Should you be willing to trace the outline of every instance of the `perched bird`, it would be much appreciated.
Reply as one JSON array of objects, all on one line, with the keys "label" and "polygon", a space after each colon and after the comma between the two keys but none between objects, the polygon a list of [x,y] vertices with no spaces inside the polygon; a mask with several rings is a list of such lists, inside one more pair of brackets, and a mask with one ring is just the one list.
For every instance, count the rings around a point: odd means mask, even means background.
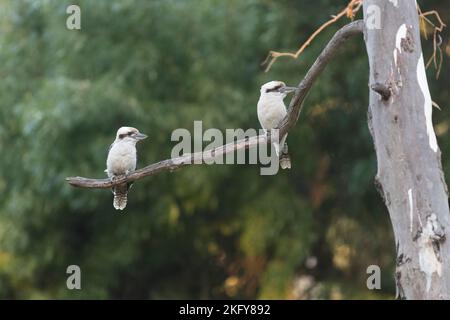
[{"label": "perched bird", "polygon": [[[257,106],[257,112],[259,121],[263,129],[267,131],[268,130],[276,128],[287,113],[286,107],[283,101],[287,94],[296,90],[296,87],[288,87],[284,82],[278,81],[271,81],[262,85],[260,92],[260,97]],[[274,148],[278,157],[280,157],[280,167],[283,169],[291,169],[291,161],[288,152],[288,148],[286,142],[287,134],[279,140],[281,142],[273,142]],[[279,149],[281,144],[281,150]]]},{"label": "perched bird", "polygon": [[[136,143],[148,137],[144,134],[140,133],[136,128],[130,127],[120,127],[117,132],[115,141],[111,144],[106,162],[107,168],[105,171],[110,179],[114,179],[119,176],[128,174],[132,172],[136,169],[137,156],[136,149]],[[116,210],[122,210],[126,207],[127,201],[127,195],[128,191],[131,186],[131,182],[113,186],[112,191],[114,196],[113,205]]]}]

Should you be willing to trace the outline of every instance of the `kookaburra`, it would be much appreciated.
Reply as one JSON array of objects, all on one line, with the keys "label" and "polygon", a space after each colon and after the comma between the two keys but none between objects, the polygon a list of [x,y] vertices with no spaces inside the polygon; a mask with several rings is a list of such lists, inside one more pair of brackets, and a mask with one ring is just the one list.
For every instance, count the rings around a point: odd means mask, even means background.
[{"label": "kookaburra", "polygon": [[[136,128],[130,127],[120,127],[117,132],[115,141],[111,144],[106,162],[107,168],[105,171],[110,179],[114,179],[119,176],[128,174],[132,172],[136,169],[137,156],[136,147],[136,143],[148,137],[144,134],[140,133]],[[113,187],[112,190],[114,196],[113,205],[116,210],[122,210],[126,207],[127,201],[127,193],[132,183],[124,183]]]},{"label": "kookaburra", "polygon": [[[261,86],[260,97],[257,106],[257,112],[259,121],[263,129],[267,131],[268,130],[276,128],[287,113],[286,107],[283,101],[287,94],[296,90],[296,87],[287,87],[284,82],[278,81],[271,81]],[[281,142],[273,142],[274,148],[278,157],[280,157],[280,167],[283,169],[291,169],[291,161],[288,152],[288,148],[286,142],[287,134],[279,140]]]}]

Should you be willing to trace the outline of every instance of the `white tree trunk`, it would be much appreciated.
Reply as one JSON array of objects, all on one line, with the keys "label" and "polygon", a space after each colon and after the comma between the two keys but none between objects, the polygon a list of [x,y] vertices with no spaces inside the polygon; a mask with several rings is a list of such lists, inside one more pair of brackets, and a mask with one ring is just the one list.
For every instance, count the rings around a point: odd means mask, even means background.
[{"label": "white tree trunk", "polygon": [[448,200],[448,193],[441,166],[441,153],[438,146],[432,123],[432,103],[426,77],[420,39],[418,14],[415,0],[364,0],[365,41],[369,59],[370,71],[370,103],[368,113],[368,120],[376,151],[378,167],[376,183],[389,212],[395,236],[397,252],[396,271],[397,295],[403,299],[450,299],[450,248],[449,244],[450,218]]}]

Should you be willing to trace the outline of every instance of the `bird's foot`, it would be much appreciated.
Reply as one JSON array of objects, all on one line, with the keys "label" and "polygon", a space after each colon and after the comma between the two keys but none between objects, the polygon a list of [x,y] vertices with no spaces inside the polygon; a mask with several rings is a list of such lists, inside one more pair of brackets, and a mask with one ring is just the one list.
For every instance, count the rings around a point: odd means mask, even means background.
[{"label": "bird's foot", "polygon": [[110,179],[112,182],[116,182],[117,180],[125,178],[125,179],[128,178],[129,174],[131,174],[131,171],[126,171],[124,174],[116,175],[111,176]]}]

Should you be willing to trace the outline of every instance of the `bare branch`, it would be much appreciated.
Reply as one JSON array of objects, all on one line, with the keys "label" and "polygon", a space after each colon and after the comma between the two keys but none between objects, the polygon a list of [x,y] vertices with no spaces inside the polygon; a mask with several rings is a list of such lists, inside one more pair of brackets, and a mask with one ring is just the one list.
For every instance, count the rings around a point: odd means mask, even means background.
[{"label": "bare branch", "polygon": [[[438,79],[441,71],[443,60],[442,47],[441,49],[442,42],[442,38],[440,34],[446,26],[446,25],[441,18],[438,12],[435,10],[424,12],[423,13],[418,5],[419,18],[420,20],[420,25],[426,41],[428,39],[427,30],[427,24],[432,27],[433,31],[433,53],[430,57],[426,64],[426,69],[431,65],[432,61],[436,70],[436,79]],[[426,16],[434,16],[438,23],[434,23]]]},{"label": "bare branch", "polygon": [[363,20],[357,20],[346,25],[336,32],[334,36],[323,50],[300,83],[290,103],[287,116],[282,121],[279,127],[280,129],[280,137],[284,136],[296,123],[302,108],[303,103],[313,84],[317,78],[325,68],[328,63],[337,51],[338,48],[352,36],[363,33],[364,29],[364,24]]},{"label": "bare branch", "polygon": [[[180,157],[164,160],[147,166],[135,171],[128,175],[119,177],[113,180],[107,179],[94,179],[79,177],[69,177],[65,179],[71,186],[86,188],[109,188],[113,186],[127,182],[132,182],[165,171],[173,171],[179,168],[195,164],[205,163],[205,162],[235,151],[249,148],[256,145],[270,142],[270,136],[263,135],[259,135],[227,144],[211,150],[184,155]],[[279,126],[279,137],[283,136],[296,124],[305,99],[314,82],[343,43],[352,36],[363,33],[364,28],[364,24],[362,20],[357,20],[345,26],[338,30],[311,67],[299,85],[290,103],[286,117],[281,122]]]},{"label": "bare branch", "polygon": [[146,166],[133,172],[126,176],[124,175],[112,180],[108,178],[102,179],[95,179],[79,177],[69,177],[65,179],[69,184],[76,187],[91,188],[109,188],[113,186],[127,182],[132,182],[155,174],[164,171],[172,171],[185,166],[204,163],[229,153],[239,150],[246,149],[259,144],[270,142],[270,135],[259,135],[234,142],[206,151],[189,154],[184,155],[176,158],[168,159]]},{"label": "bare branch", "polygon": [[267,65],[264,72],[268,72],[272,66],[279,57],[289,57],[297,59],[310,44],[318,34],[319,34],[326,28],[336,22],[344,16],[346,16],[353,20],[356,13],[362,5],[362,0],[351,0],[348,4],[345,9],[344,9],[336,15],[332,15],[331,19],[321,25],[301,46],[295,53],[289,52],[284,52],[270,51],[266,59],[261,65]]}]

